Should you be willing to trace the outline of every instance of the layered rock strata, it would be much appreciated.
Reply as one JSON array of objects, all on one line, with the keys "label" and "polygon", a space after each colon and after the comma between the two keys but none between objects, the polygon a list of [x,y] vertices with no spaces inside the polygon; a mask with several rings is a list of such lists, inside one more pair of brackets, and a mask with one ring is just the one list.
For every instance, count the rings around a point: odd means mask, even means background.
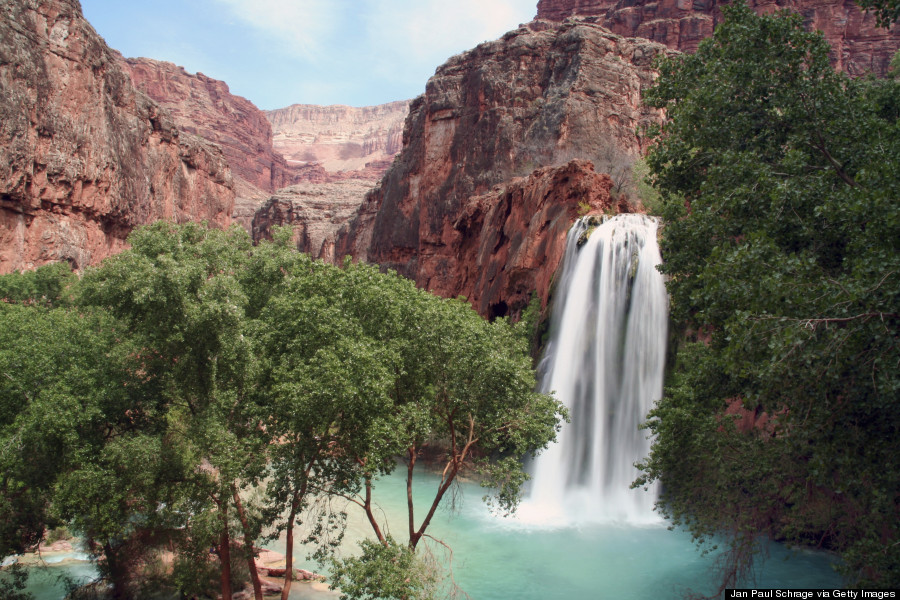
[{"label": "layered rock strata", "polygon": [[[670,48],[693,53],[701,40],[711,36],[715,25],[722,20],[721,7],[726,2],[716,0],[538,0],[537,18],[560,22],[572,16],[594,17],[598,23],[621,35],[643,37],[666,44]],[[855,76],[871,73],[882,76],[887,72],[891,58],[900,46],[900,27],[895,26],[889,30],[878,27],[874,16],[863,12],[853,0],[747,0],[748,5],[760,13],[770,13],[780,9],[788,9],[802,14],[808,29],[822,31],[832,47],[832,61],[835,67]]]},{"label": "layered rock strata", "polygon": [[121,58],[136,86],[169,111],[178,126],[183,130],[197,135],[220,146],[235,176],[264,191],[271,192],[293,183],[295,179],[284,157],[273,148],[273,131],[265,114],[247,99],[231,94],[227,84],[200,73],[193,74],[174,64],[145,58]]},{"label": "layered rock strata", "polygon": [[[593,23],[577,22],[558,24],[536,21],[451,59],[437,70],[423,95],[411,103],[403,138],[403,150],[377,189],[368,196],[355,219],[339,237],[338,252],[394,269],[416,280],[419,285],[448,296],[466,295],[481,313],[490,316],[518,313],[535,283],[545,301],[547,288],[536,283],[551,276],[561,256],[565,232],[574,219],[574,208],[582,200],[598,205],[608,204],[608,179],[596,174],[587,162],[569,163],[573,159],[592,161],[598,172],[622,172],[638,156],[646,141],[638,133],[644,125],[661,120],[661,113],[641,107],[641,90],[650,85],[655,75],[651,65],[657,54],[669,52],[664,46],[646,40],[622,38]],[[545,166],[559,166],[557,170],[534,169]],[[505,233],[490,234],[491,226]]]},{"label": "layered rock strata", "polygon": [[293,238],[297,249],[314,257],[331,262],[343,258],[335,255],[335,241],[337,232],[354,217],[365,196],[373,188],[373,182],[366,180],[343,180],[338,182],[314,184],[299,184],[282,189],[272,196],[253,214],[250,229],[255,242],[271,238],[273,226],[290,226],[294,233]]},{"label": "layered rock strata", "polygon": [[581,212],[627,212],[632,208],[609,197],[613,183],[609,175],[595,173],[591,161],[574,160],[562,166],[537,169],[526,177],[513,179],[495,187],[486,193],[468,198],[452,224],[455,233],[445,254],[457,258],[446,263],[447,272],[435,273],[419,282],[428,289],[445,297],[465,296],[479,313],[489,318],[509,315],[517,319],[534,290],[542,300],[549,297],[552,277],[561,262],[565,249],[564,240],[571,225]]},{"label": "layered rock strata", "polygon": [[272,125],[274,133],[274,147],[293,165],[319,164],[329,173],[332,180],[380,178],[401,148],[403,124],[408,110],[408,101],[399,101],[386,104],[359,108],[339,105],[324,106],[297,104],[281,109],[266,111],[266,115]]},{"label": "layered rock strata", "polygon": [[0,273],[32,268],[48,262],[67,260],[78,269],[125,248],[125,237],[134,226],[160,219],[177,221],[204,220],[223,226],[229,223],[235,195],[230,172],[220,149],[178,129],[165,110],[136,89],[115,55],[84,19],[77,0],[10,0],[0,3]]}]

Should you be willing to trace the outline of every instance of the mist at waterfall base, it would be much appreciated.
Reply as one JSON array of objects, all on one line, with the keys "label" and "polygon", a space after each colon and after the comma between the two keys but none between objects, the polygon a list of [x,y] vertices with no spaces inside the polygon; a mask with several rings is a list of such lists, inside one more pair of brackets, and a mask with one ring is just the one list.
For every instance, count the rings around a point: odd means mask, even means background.
[{"label": "mist at waterfall base", "polygon": [[[596,227],[589,237],[582,235],[593,225],[582,219],[569,234],[551,327],[552,336],[540,368],[543,391],[552,391],[570,410],[571,422],[562,429],[557,443],[541,453],[530,466],[533,480],[516,516],[503,518],[492,515],[481,499],[486,492],[472,481],[462,481],[436,515],[427,532],[453,549],[452,560],[444,546],[424,541],[438,561],[451,567],[455,583],[474,600],[516,600],[677,599],[690,592],[708,595],[716,591],[715,552],[705,555],[697,550],[689,533],[670,529],[653,511],[657,489],[629,489],[638,472],[633,465],[649,453],[650,441],[638,426],[662,391],[668,301],[660,273],[655,220],[641,215],[619,215]],[[754,580],[744,585],[765,588],[838,588],[841,582],[824,553],[788,550],[778,544],[763,544],[764,552],[757,564]],[[405,468],[376,482],[375,494],[386,529],[398,539],[404,538],[406,518]],[[361,511],[348,504],[349,526],[341,552],[353,553],[357,541],[373,534]],[[417,467],[413,491],[418,508],[428,506],[440,481],[438,475]],[[291,588],[294,600],[335,599],[336,593],[319,591],[298,583]],[[305,550],[298,549],[296,567],[322,571],[321,567],[304,559]],[[283,538],[267,546],[283,553]],[[57,600],[61,594],[38,595],[38,600]]]}]

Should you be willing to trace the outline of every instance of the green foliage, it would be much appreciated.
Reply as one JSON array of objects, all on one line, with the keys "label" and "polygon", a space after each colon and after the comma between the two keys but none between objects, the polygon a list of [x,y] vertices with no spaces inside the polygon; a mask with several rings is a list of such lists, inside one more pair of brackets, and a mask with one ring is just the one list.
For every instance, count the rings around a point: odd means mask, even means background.
[{"label": "green foliage", "polygon": [[519,320],[515,325],[516,330],[525,342],[534,361],[538,360],[543,351],[549,327],[549,315],[544,313],[541,306],[541,300],[536,291],[533,291],[527,306],[522,312]]},{"label": "green foliage", "polygon": [[0,473],[0,556],[32,549],[40,540],[47,524],[55,524],[47,501],[59,476],[102,448],[106,426],[120,425],[121,410],[129,404],[130,391],[122,385],[131,378],[108,350],[114,343],[108,320],[99,315],[78,314],[64,309],[47,310],[36,305],[15,305],[0,303]]},{"label": "green foliage", "polygon": [[436,597],[438,578],[433,569],[407,545],[397,543],[389,536],[384,543],[368,540],[361,541],[360,546],[362,551],[360,556],[333,561],[331,589],[340,589],[342,600],[428,600]]},{"label": "green foliage", "polygon": [[641,203],[648,213],[654,215],[660,215],[662,209],[661,198],[660,194],[649,181],[650,172],[650,168],[645,158],[638,158],[633,164],[631,168],[632,178],[632,184]]},{"label": "green foliage", "polygon": [[[398,455],[413,465],[424,448],[434,444],[447,461],[446,478],[423,522],[410,532],[409,557],[459,470],[479,465],[492,485],[501,508],[514,508],[524,476],[519,457],[546,444],[555,434],[561,408],[552,398],[534,393],[534,375],[524,341],[504,319],[488,324],[461,301],[439,299],[397,275],[349,262],[340,268],[312,260],[291,248],[289,231],[275,231],[275,241],[254,247],[240,227],[225,231],[161,222],[135,230],[129,238],[131,248],[76,278],[59,267],[0,279],[7,301],[0,306],[0,556],[33,548],[47,528],[67,522],[86,541],[115,597],[133,597],[154,586],[197,596],[246,578],[248,552],[269,525],[279,531],[305,520],[320,559],[332,552],[342,536],[343,516],[321,507],[330,494],[354,499],[369,512],[374,480],[396,468]],[[164,548],[176,551],[171,572],[161,568],[158,553]]]},{"label": "green foliage", "polygon": [[[660,79],[644,98],[652,106],[667,109],[669,121],[654,133],[656,143],[648,159],[667,223],[661,240],[673,316],[683,331],[705,332],[706,347],[686,346],[680,350],[677,370],[647,427],[658,436],[639,485],[653,478],[664,481],[663,508],[674,520],[688,524],[701,539],[715,532],[730,532],[735,549],[747,549],[747,540],[761,531],[779,539],[828,547],[841,552],[850,581],[881,586],[897,585],[895,563],[900,520],[898,446],[900,275],[900,86],[896,80],[850,79],[829,67],[828,46],[820,34],[804,32],[800,15],[757,16],[743,5],[723,8],[726,19],[697,52],[662,62]],[[723,415],[727,406],[748,411],[740,428]]]},{"label": "green foliage", "polygon": [[577,213],[579,216],[583,216],[589,213],[592,209],[591,205],[585,200],[583,200],[578,203],[577,209]]},{"label": "green foliage", "polygon": [[66,302],[65,289],[76,279],[68,263],[62,262],[42,266],[33,271],[19,272],[0,276],[0,301],[16,303],[26,303],[47,306],[57,306]]},{"label": "green foliage", "polygon": [[868,12],[874,12],[877,22],[880,27],[889,28],[893,26],[900,17],[900,1],[896,0],[857,0],[857,4]]},{"label": "green foliage", "polygon": [[17,564],[13,564],[5,567],[0,567],[0,598],[7,600],[33,600],[33,595],[25,591],[27,586],[28,572],[22,565]]}]

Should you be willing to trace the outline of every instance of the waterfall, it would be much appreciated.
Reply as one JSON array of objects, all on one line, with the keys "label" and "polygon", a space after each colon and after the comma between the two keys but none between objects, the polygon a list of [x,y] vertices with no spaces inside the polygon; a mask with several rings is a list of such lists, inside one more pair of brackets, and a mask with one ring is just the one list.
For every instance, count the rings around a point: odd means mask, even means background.
[{"label": "waterfall", "polygon": [[632,465],[649,454],[648,432],[637,428],[662,392],[667,330],[667,297],[662,276],[655,268],[661,261],[656,238],[657,221],[644,215],[622,214],[609,219],[590,231],[599,221],[596,217],[580,219],[568,234],[566,251],[551,322],[551,338],[541,365],[541,387],[544,392],[552,391],[569,409],[571,422],[562,429],[557,442],[538,456],[531,468],[533,481],[521,513],[526,520],[553,523],[579,523],[597,521],[655,522],[659,519],[652,511],[658,490],[629,489],[639,471]]}]

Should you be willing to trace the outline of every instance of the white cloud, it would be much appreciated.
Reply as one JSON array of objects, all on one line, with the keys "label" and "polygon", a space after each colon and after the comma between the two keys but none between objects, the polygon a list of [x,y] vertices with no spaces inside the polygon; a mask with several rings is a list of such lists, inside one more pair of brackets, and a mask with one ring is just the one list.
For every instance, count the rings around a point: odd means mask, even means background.
[{"label": "white cloud", "polygon": [[360,15],[371,52],[369,59],[377,64],[377,69],[386,73],[409,72],[426,70],[430,73],[452,55],[474,47],[481,42],[495,39],[534,17],[536,0],[457,0],[448,3],[444,0],[363,0]]},{"label": "white cloud", "polygon": [[426,82],[436,68],[453,55],[471,48],[484,41],[497,39],[504,33],[533,18],[537,0],[358,0],[210,0],[222,8],[222,17],[249,27],[257,39],[245,48],[249,52],[262,49],[268,59],[256,63],[260,71],[275,63],[291,66],[291,74],[277,83],[267,82],[265,88],[290,88],[303,95],[290,102],[327,102],[359,104],[374,96],[383,101],[412,97],[424,91]]},{"label": "white cloud", "polygon": [[249,25],[263,35],[270,36],[287,50],[306,60],[314,60],[327,51],[327,44],[337,28],[341,26],[341,21],[345,12],[342,2],[331,0],[214,0],[226,7],[237,18]]}]

